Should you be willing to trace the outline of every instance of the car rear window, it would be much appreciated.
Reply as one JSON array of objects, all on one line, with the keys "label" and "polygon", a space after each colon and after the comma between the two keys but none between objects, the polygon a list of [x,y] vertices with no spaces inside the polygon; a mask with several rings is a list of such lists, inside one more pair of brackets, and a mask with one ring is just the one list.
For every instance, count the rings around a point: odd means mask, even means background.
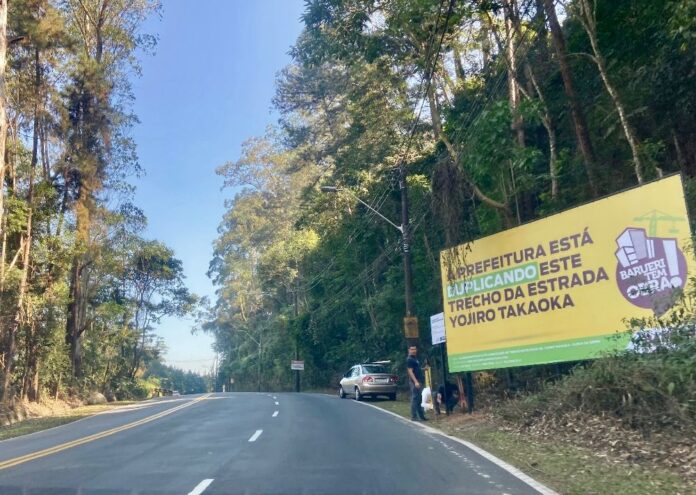
[{"label": "car rear window", "polygon": [[363,365],[362,367],[364,371],[364,373],[388,373],[388,372],[384,366],[378,365]]}]

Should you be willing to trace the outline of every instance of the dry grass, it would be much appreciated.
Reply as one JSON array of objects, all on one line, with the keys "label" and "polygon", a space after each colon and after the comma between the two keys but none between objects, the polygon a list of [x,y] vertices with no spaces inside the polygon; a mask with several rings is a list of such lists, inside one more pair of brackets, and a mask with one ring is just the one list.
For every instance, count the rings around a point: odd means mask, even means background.
[{"label": "dry grass", "polygon": [[[480,413],[465,415],[457,412],[449,417],[436,418],[430,413],[429,425],[446,433],[472,442],[522,470],[562,494],[633,495],[679,495],[696,494],[696,489],[680,473],[648,460],[632,461],[623,456],[581,446],[569,439],[574,432],[568,437],[537,436],[530,432],[516,431],[496,417]],[[372,401],[370,403],[409,418],[409,404],[405,401]]]},{"label": "dry grass", "polygon": [[100,405],[84,405],[78,402],[69,402],[58,400],[52,400],[39,403],[18,403],[13,411],[15,420],[10,424],[0,427],[0,440],[3,440],[39,431],[69,423],[98,413],[135,403],[132,401],[117,402]]}]

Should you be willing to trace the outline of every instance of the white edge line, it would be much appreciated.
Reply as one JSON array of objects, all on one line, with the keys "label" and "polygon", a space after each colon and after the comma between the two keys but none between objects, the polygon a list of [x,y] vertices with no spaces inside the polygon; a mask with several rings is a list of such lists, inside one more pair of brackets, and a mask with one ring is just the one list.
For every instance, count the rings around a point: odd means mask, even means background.
[{"label": "white edge line", "polygon": [[261,430],[256,430],[256,431],[248,441],[251,442],[255,442],[259,437],[262,434],[263,430],[259,429]]},{"label": "white edge line", "polygon": [[277,399],[277,396],[273,396],[273,399]]},{"label": "white edge line", "polygon": [[275,411],[272,416],[273,417],[277,417],[279,413],[279,411]]},{"label": "white edge line", "polygon": [[279,405],[279,402],[277,401],[276,400],[275,405]]},{"label": "white edge line", "polygon": [[467,441],[445,433],[437,429],[418,422],[410,422],[402,416],[374,405],[363,402],[357,402],[357,403],[368,406],[393,416],[404,422],[417,426],[430,433],[439,435],[461,444],[472,450],[533,488],[543,495],[559,495],[558,493],[532,478],[520,470],[483,449]]},{"label": "white edge line", "polygon": [[191,491],[187,494],[190,495],[199,495],[204,492],[207,487],[215,480],[213,479],[204,479]]}]

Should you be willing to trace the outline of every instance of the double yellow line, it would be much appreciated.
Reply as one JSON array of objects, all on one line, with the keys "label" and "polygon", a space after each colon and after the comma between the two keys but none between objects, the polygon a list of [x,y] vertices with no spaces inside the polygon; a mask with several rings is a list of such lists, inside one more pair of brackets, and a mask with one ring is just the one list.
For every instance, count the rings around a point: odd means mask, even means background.
[{"label": "double yellow line", "polygon": [[8,468],[57,453],[84,444],[136,427],[156,420],[193,405],[209,397],[212,394],[207,394],[192,401],[130,423],[84,437],[52,447],[8,460],[0,462],[0,470]]}]

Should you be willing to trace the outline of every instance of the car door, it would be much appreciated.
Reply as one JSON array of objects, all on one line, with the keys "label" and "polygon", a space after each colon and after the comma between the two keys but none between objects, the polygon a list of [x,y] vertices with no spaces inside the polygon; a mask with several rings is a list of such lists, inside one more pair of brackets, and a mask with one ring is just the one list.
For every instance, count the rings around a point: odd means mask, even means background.
[{"label": "car door", "polygon": [[351,384],[350,393],[354,395],[355,387],[359,385],[359,382],[361,374],[361,368],[358,364],[357,366],[355,366],[352,372],[351,379]]},{"label": "car door", "polygon": [[349,394],[353,393],[354,387],[352,383],[352,375],[355,368],[356,367],[352,367],[352,368],[348,370],[342,379],[341,384],[345,393]]}]

